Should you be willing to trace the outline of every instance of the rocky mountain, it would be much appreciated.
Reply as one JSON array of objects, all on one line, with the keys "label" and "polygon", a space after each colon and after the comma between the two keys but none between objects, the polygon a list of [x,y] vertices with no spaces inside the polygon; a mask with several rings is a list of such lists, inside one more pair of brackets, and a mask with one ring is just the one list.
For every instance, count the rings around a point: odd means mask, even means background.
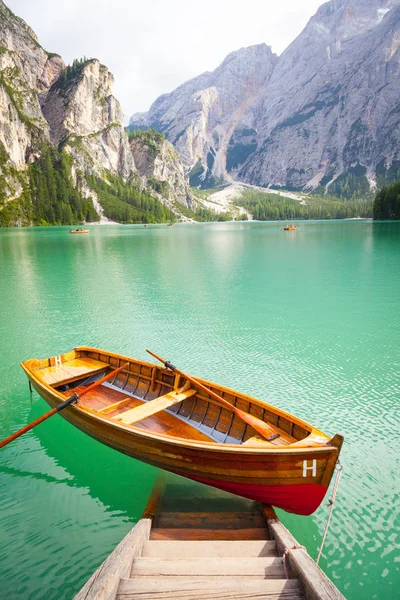
[{"label": "rocky mountain", "polygon": [[185,164],[192,167],[192,179],[207,183],[211,172],[215,178],[221,175],[228,179],[233,176],[246,182],[267,187],[282,187],[308,191],[318,188],[336,195],[349,197],[356,193],[362,193],[377,185],[400,178],[400,112],[399,95],[400,54],[400,0],[332,0],[321,6],[302,32],[278,59],[266,46],[255,46],[231,54],[216,71],[199,76],[156,100],[147,115],[141,116],[137,123],[164,131],[180,153]]},{"label": "rocky mountain", "polygon": [[34,33],[23,20],[15,16],[0,0],[0,165],[1,169],[0,182],[0,199],[15,198],[22,193],[25,180],[24,173],[27,164],[33,161],[38,154],[41,139],[49,139],[50,128],[40,108],[40,99],[46,97],[48,90],[65,67],[63,62],[59,56],[46,53],[40,46]]},{"label": "rocky mountain", "polygon": [[321,185],[337,195],[345,194],[348,185],[350,194],[355,186],[362,190],[368,189],[368,182],[374,186],[377,181],[390,178],[400,165],[399,93],[400,89],[400,4],[398,0],[333,0],[321,6],[300,35],[281,56],[267,87],[263,91],[255,107],[258,146],[256,151],[242,167],[239,175],[248,182],[269,186],[273,185],[294,188],[313,189]]},{"label": "rocky mountain", "polygon": [[278,58],[267,45],[263,44],[239,50],[228,55],[221,65],[215,71],[205,73],[183,84],[170,94],[166,94],[158,98],[151,107],[148,113],[140,113],[131,117],[130,128],[151,127],[166,134],[170,142],[174,144],[186,166],[196,167],[192,175],[192,184],[210,183],[226,176],[226,162],[235,162],[237,147],[231,156],[228,146],[234,132],[240,130],[246,138],[240,155],[247,155],[253,149],[255,131],[249,128],[253,120],[249,107],[267,84]]},{"label": "rocky mountain", "polygon": [[170,142],[166,140],[165,136],[154,131],[138,131],[136,135],[132,135],[130,141],[130,148],[138,171],[141,176],[145,178],[154,191],[166,198],[170,207],[179,209],[179,205],[193,209],[194,207],[194,201],[189,189],[189,183],[183,166],[178,153]]},{"label": "rocky mountain", "polygon": [[114,79],[108,69],[97,60],[92,59],[77,63],[71,68],[66,69],[52,86],[41,103],[43,114],[50,127],[50,141],[58,147],[61,143],[75,157],[77,167],[99,173],[103,168],[126,178],[133,174],[136,170],[126,134],[122,126],[123,115],[118,101],[112,94]]},{"label": "rocky mountain", "polygon": [[[68,223],[95,218],[106,219],[109,211],[116,218],[144,221],[153,219],[148,213],[160,202],[168,207],[157,211],[164,219],[171,219],[170,208],[179,216],[179,210],[174,207],[177,200],[187,208],[192,205],[182,164],[172,147],[168,152],[167,143],[152,149],[138,139],[132,149],[122,123],[123,117],[119,103],[112,93],[114,79],[109,70],[96,59],[75,60],[72,66],[66,66],[60,56],[46,52],[29,26],[7,8],[4,2],[0,0],[0,225],[39,223]],[[117,196],[105,207],[99,202],[95,189],[88,184],[88,176],[104,179],[117,178],[130,183],[131,196],[123,201]],[[154,181],[161,177],[165,187],[159,192],[154,189]],[[139,172],[135,164],[134,155],[146,169]],[[168,153],[174,153],[175,166],[172,170]],[[179,191],[175,198],[170,190],[176,186]],[[153,191],[153,200],[147,198]],[[168,164],[163,164],[164,157]]]}]

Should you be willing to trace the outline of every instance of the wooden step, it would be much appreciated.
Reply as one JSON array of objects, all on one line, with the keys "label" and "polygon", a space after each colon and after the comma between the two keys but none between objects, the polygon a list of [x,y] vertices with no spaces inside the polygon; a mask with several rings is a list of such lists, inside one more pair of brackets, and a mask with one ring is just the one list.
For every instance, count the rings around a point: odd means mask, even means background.
[{"label": "wooden step", "polygon": [[225,497],[207,498],[192,496],[191,497],[173,498],[163,497],[160,501],[160,512],[202,512],[206,511],[215,512],[232,512],[236,511],[249,512],[256,514],[261,514],[260,508],[258,503],[238,497]]},{"label": "wooden step", "polygon": [[239,497],[235,495],[225,491],[195,482],[191,482],[184,478],[180,478],[179,483],[167,483],[164,489],[164,492],[162,500],[189,500],[192,498],[201,498],[207,501],[215,499],[225,499],[229,501],[234,501],[239,502],[242,506],[254,504],[254,501],[244,498]]},{"label": "wooden step", "polygon": [[217,512],[196,512],[192,513],[180,512],[164,512],[156,516],[153,526],[155,528],[191,528],[210,529],[214,528],[235,529],[243,529],[247,528],[254,529],[258,527],[265,528],[266,524],[265,519],[261,514],[253,514],[250,512],[227,512],[223,513]]},{"label": "wooden step", "polygon": [[275,579],[269,580],[262,580],[247,578],[229,577],[228,581],[211,582],[202,580],[198,578],[182,577],[169,577],[161,580],[155,578],[121,579],[116,600],[171,600],[177,599],[186,600],[194,599],[203,600],[226,600],[230,599],[243,600],[304,600],[298,580]]},{"label": "wooden step", "polygon": [[149,577],[153,578],[168,576],[206,577],[208,581],[211,579],[218,580],[222,577],[230,577],[234,576],[251,577],[260,579],[273,578],[284,578],[283,562],[282,558],[271,557],[253,558],[244,557],[238,558],[221,558],[216,561],[212,558],[170,559],[140,557],[133,559],[131,574],[131,578],[142,577]]},{"label": "wooden step", "polygon": [[168,528],[157,528],[151,530],[150,540],[201,540],[225,540],[229,541],[238,540],[269,540],[269,532],[267,528],[264,528],[229,529],[212,529]]},{"label": "wooden step", "polygon": [[209,558],[238,557],[254,557],[277,556],[277,550],[275,541],[172,541],[153,541],[145,542],[142,553],[142,557],[155,557],[172,559],[175,558],[200,558],[204,556]]}]

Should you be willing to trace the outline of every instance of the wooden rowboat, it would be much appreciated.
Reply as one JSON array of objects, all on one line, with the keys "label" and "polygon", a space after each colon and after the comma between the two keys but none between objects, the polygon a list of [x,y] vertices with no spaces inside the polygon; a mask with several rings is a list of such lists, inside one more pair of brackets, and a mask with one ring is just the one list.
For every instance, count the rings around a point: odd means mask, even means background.
[{"label": "wooden rowboat", "polygon": [[297,226],[295,225],[287,225],[289,226],[285,226],[284,229],[286,231],[292,231],[297,230]]},{"label": "wooden rowboat", "polygon": [[75,229],[77,230],[70,230],[69,234],[88,234],[89,232],[89,230],[79,229]]},{"label": "wooden rowboat", "polygon": [[[68,353],[42,360],[30,359],[21,364],[33,386],[53,409],[75,393],[83,393],[85,387],[127,362],[125,367],[111,379],[89,392],[76,404],[72,404],[62,411],[62,415],[71,423],[97,440],[125,454],[184,477],[248,498],[270,504],[297,514],[308,515],[317,509],[324,497],[332,477],[344,438],[338,434],[331,438],[302,420],[278,408],[228,388],[196,378],[196,384],[164,367],[95,348],[81,346]],[[234,409],[240,409],[261,420],[270,433],[269,441],[258,434],[254,428],[233,413]],[[232,406],[232,411],[201,389],[201,384],[220,396]]]}]

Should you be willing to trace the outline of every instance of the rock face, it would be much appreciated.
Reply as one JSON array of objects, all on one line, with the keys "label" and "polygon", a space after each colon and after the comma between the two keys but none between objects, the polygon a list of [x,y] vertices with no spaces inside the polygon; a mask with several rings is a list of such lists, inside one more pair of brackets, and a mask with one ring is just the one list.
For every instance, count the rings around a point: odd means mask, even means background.
[{"label": "rock face", "polygon": [[193,200],[189,190],[188,181],[181,161],[179,155],[170,142],[167,141],[163,135],[148,132],[144,132],[131,139],[130,146],[136,166],[140,175],[146,179],[148,186],[168,200],[168,205],[173,209],[179,209],[178,204],[182,205],[189,208],[193,208]]},{"label": "rock face", "polygon": [[24,176],[28,164],[39,158],[42,142],[47,140],[74,156],[74,169],[98,173],[104,169],[127,178],[136,171],[127,136],[122,125],[122,115],[118,101],[112,95],[113,75],[96,60],[89,60],[82,63],[78,61],[74,68],[67,67],[59,56],[46,53],[40,45],[34,33],[24,21],[12,13],[0,0],[0,141],[3,202],[19,196],[23,190]]},{"label": "rock face", "polygon": [[138,125],[152,126],[165,133],[180,153],[185,164],[194,167],[199,180],[207,176],[203,169],[207,164],[214,177],[232,175],[252,184],[310,190],[322,186],[327,190],[340,193],[350,177],[370,187],[400,176],[400,106],[399,102],[400,80],[400,0],[332,0],[321,6],[302,32],[278,59],[266,46],[256,46],[230,54],[216,71],[204,74],[180,86],[173,92],[157,99],[146,116],[141,115]]},{"label": "rock face", "polygon": [[[22,190],[23,172],[29,162],[35,159],[42,139],[49,139],[49,126],[42,113],[39,100],[47,95],[48,90],[65,65],[59,56],[47,54],[40,46],[35,35],[25,22],[14,15],[0,0],[0,180],[1,186],[0,199],[18,197]],[[16,171],[23,171],[19,175]]]},{"label": "rock face", "polygon": [[341,189],[334,182],[345,173],[366,178],[373,184],[378,176],[395,164],[400,159],[399,130],[400,18],[399,0],[334,0],[322,5],[301,34],[281,56],[269,83],[258,100],[255,108],[258,148],[240,171],[240,176],[248,182],[263,185],[278,185],[295,188],[312,189],[320,185]]},{"label": "rock face", "polygon": [[130,124],[131,128],[147,126],[153,127],[159,131],[164,132],[179,152],[185,165],[191,167],[197,163],[196,169],[198,182],[210,177],[217,178],[226,176],[226,159],[228,143],[234,132],[244,130],[248,139],[248,126],[252,119],[248,107],[267,83],[278,59],[264,43],[231,53],[215,71],[205,73],[179,86],[174,92],[164,95],[157,99],[151,107],[148,114],[141,113],[132,117]]},{"label": "rock face", "polygon": [[[39,158],[45,141],[72,156],[71,172],[75,186],[79,187],[82,196],[94,198],[95,194],[88,187],[84,174],[104,175],[108,172],[135,181],[139,188],[148,188],[152,193],[158,181],[162,189],[161,193],[153,193],[165,204],[172,205],[177,202],[191,207],[191,199],[183,167],[174,149],[165,141],[152,152],[138,139],[131,148],[122,124],[123,117],[119,103],[112,94],[114,78],[107,68],[95,59],[76,61],[68,68],[58,55],[48,54],[40,45],[34,33],[24,21],[12,13],[0,0],[0,211],[12,200],[21,198],[29,186],[28,165]],[[143,177],[139,175],[135,165],[134,154],[139,158]],[[102,210],[95,201],[94,205],[101,216]]]},{"label": "rock face", "polygon": [[74,157],[78,165],[84,170],[98,173],[105,169],[126,178],[135,172],[134,160],[130,151],[127,137],[121,123],[123,118],[119,103],[112,94],[114,79],[108,69],[97,60],[88,60],[68,72],[65,78],[60,77],[50,90],[42,104],[43,113],[50,126],[50,139],[56,145],[65,147]]}]

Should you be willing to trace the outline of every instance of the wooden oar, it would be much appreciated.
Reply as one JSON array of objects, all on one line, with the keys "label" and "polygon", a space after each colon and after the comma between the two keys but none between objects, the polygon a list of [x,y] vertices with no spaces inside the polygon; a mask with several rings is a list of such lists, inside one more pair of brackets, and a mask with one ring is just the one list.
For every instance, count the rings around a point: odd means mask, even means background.
[{"label": "wooden oar", "polygon": [[77,401],[83,396],[114,376],[123,369],[129,366],[128,362],[116,369],[95,382],[79,394],[75,393],[69,398],[51,410],[5,439],[0,444],[0,449],[33,428],[37,425],[46,420],[55,414],[61,411],[68,406]]},{"label": "wooden oar", "polygon": [[276,433],[271,434],[271,428],[262,420],[246,412],[239,409],[216,393],[205,386],[196,379],[190,376],[179,369],[168,361],[166,361],[151,351],[149,350],[145,350],[151,355],[165,365],[169,369],[179,374],[205,392],[253,428],[268,441],[271,441],[280,435]]}]

